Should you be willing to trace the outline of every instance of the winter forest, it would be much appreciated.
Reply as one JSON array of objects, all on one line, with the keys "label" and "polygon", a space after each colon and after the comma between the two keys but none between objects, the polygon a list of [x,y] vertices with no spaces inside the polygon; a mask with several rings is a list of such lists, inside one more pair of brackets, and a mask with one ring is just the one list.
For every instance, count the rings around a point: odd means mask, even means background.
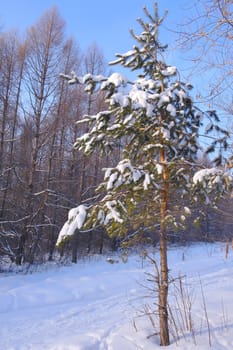
[{"label": "winter forest", "polygon": [[[68,209],[80,202],[94,195],[95,187],[102,175],[102,168],[118,159],[120,149],[116,149],[111,158],[99,156],[98,151],[90,158],[74,150],[73,145],[77,137],[86,130],[75,123],[85,114],[97,112],[103,108],[103,93],[97,93],[92,96],[88,96],[81,87],[70,88],[66,82],[59,78],[60,72],[69,73],[73,70],[81,74],[89,72],[93,74],[102,74],[107,69],[101,51],[96,45],[92,44],[86,53],[81,53],[75,42],[64,37],[64,22],[55,7],[45,13],[34,26],[28,29],[25,41],[21,41],[15,33],[1,33],[1,162],[1,207],[0,211],[1,221],[1,256],[8,256],[18,264],[26,262],[42,261],[53,258],[55,245],[59,231],[65,220]],[[115,243],[105,237],[104,233],[91,234],[76,238],[71,243],[74,261],[78,252],[84,254],[94,251],[101,253],[105,244],[109,247]]]},{"label": "winter forest", "polygon": [[[160,42],[160,28],[166,20],[155,2],[152,12],[144,8],[138,21],[140,31],[130,30],[135,44],[126,52],[118,54],[108,66],[100,46],[92,42],[84,53],[75,40],[66,36],[64,20],[56,7],[47,10],[34,25],[28,28],[23,39],[14,31],[0,33],[0,266],[28,266],[42,266],[48,262],[77,263],[91,257],[121,254],[127,261],[129,253],[142,252],[158,274],[153,277],[155,293],[158,297],[157,309],[160,346],[170,345],[172,314],[168,304],[170,281],[167,254],[169,247],[184,247],[197,242],[213,243],[224,242],[227,256],[232,238],[233,209],[232,200],[232,144],[231,125],[225,121],[232,115],[232,47],[232,1],[211,0],[206,2],[202,15],[186,22],[191,28],[180,31],[177,45],[181,51],[196,47],[196,69],[205,70],[215,68],[209,83],[209,96],[196,96],[191,81],[182,80],[179,69],[166,59],[167,44]],[[159,250],[159,263],[146,253],[145,248]],[[136,77],[127,79],[126,74],[119,73],[119,65],[125,68]]]},{"label": "winter forest", "polygon": [[[0,253],[2,258],[7,256],[17,264],[39,262],[53,259],[58,233],[66,220],[67,210],[95,197],[95,189],[103,177],[103,168],[115,166],[121,157],[122,145],[116,144],[111,154],[100,154],[98,148],[89,157],[80,151],[75,150],[73,146],[77,138],[88,131],[88,125],[76,124],[84,115],[94,114],[104,109],[104,91],[97,90],[92,94],[87,94],[82,85],[68,85],[66,81],[58,77],[60,73],[68,74],[72,71],[79,75],[92,74],[96,76],[106,74],[108,69],[100,48],[93,43],[84,54],[74,41],[65,37],[64,32],[65,25],[61,16],[56,8],[52,8],[42,15],[34,26],[28,29],[25,40],[20,40],[15,32],[1,33],[1,83],[0,106],[1,110],[0,157],[1,174],[0,215],[1,230],[0,237]],[[194,210],[200,214],[198,225],[192,225],[192,218],[187,218],[187,223],[180,232],[170,231],[169,240],[181,243],[192,240],[224,240],[230,238],[232,219],[230,194],[220,202],[217,212],[202,201],[195,204]],[[77,261],[77,256],[92,253],[101,253],[105,250],[116,250],[122,240],[112,235],[108,236],[103,229],[97,228],[85,234],[75,234],[70,242],[63,246],[58,254],[71,256],[72,261]],[[158,236],[155,229],[145,231],[141,239],[156,244]],[[208,157],[201,155],[195,166],[203,167],[203,163],[210,168]],[[178,191],[172,198],[179,197]],[[194,167],[190,166],[190,175]],[[132,234],[133,226],[128,233]],[[175,207],[176,202],[170,204]]]}]

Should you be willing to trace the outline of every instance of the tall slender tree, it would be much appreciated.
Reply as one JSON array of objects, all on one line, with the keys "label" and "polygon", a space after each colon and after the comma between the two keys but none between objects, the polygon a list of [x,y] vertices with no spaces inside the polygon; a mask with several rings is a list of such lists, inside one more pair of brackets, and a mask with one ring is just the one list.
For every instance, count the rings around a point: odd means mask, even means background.
[{"label": "tall slender tree", "polygon": [[1,127],[0,136],[0,215],[1,234],[0,245],[0,251],[9,256],[13,259],[15,254],[15,247],[17,250],[19,236],[17,230],[16,223],[20,216],[20,211],[17,202],[17,196],[18,192],[16,175],[16,169],[19,164],[19,159],[17,159],[16,152],[19,146],[20,122],[20,98],[26,51],[24,43],[21,43],[16,33],[12,31],[7,33],[1,33],[0,42],[0,64],[1,68],[0,79],[1,86],[0,91],[0,123]]},{"label": "tall slender tree", "polygon": [[46,223],[45,204],[47,199],[46,176],[48,174],[45,163],[46,154],[51,136],[50,123],[51,114],[55,103],[56,95],[56,91],[58,83],[56,77],[59,73],[60,62],[63,54],[64,36],[64,22],[55,6],[42,15],[35,25],[29,28],[27,32],[27,55],[24,78],[25,124],[32,126],[32,138],[27,179],[25,179],[27,186],[26,191],[27,201],[25,211],[28,217],[25,223],[24,235],[23,240],[30,240],[30,250],[27,255],[29,260],[33,261],[33,253],[36,249],[43,232],[43,227]]},{"label": "tall slender tree", "polygon": [[0,94],[0,109],[1,113],[0,122],[1,128],[0,135],[0,177],[2,185],[0,204],[0,217],[4,217],[11,179],[13,175],[15,165],[14,152],[14,148],[17,142],[15,138],[17,133],[17,129],[20,123],[19,120],[19,102],[25,58],[25,45],[21,44],[15,32],[3,33],[0,39],[1,45],[0,53],[1,61],[1,70],[0,79],[1,83]]},{"label": "tall slender tree", "polygon": [[[176,67],[167,64],[160,58],[166,47],[160,44],[157,32],[164,19],[159,17],[156,3],[153,15],[145,8],[146,20],[138,19],[143,31],[137,36],[132,29],[131,33],[136,42],[132,49],[124,54],[118,54],[116,60],[111,64],[121,64],[125,67],[138,72],[138,78],[132,82],[127,80],[122,74],[114,73],[108,77],[96,76],[89,74],[81,78],[74,74],[70,76],[62,75],[71,83],[84,84],[88,93],[93,93],[98,87],[105,92],[107,108],[98,114],[85,116],[80,123],[88,123],[90,130],[76,140],[75,148],[90,156],[97,147],[103,152],[113,149],[119,142],[123,147],[120,162],[114,167],[105,169],[104,181],[99,186],[99,200],[89,205],[82,204],[70,210],[67,221],[61,229],[57,243],[58,246],[78,230],[83,230],[104,225],[110,236],[125,237],[133,227],[136,233],[142,232],[145,228],[154,231],[158,228],[160,240],[160,268],[158,272],[158,311],[160,327],[160,344],[164,346],[169,345],[168,308],[167,304],[169,283],[167,247],[168,231],[171,226],[178,228],[182,226],[186,216],[190,214],[190,209],[184,206],[182,201],[176,204],[176,214],[172,210],[172,197],[178,191],[181,198],[197,201],[201,197],[207,202],[214,199],[209,195],[214,191],[219,194],[226,191],[229,184],[229,175],[216,167],[197,171],[192,179],[190,168],[195,167],[199,148],[199,133],[203,117],[208,117],[210,124],[206,131],[217,130],[222,133],[222,138],[213,140],[212,149],[219,143],[227,146],[227,132],[214,123],[219,119],[214,112],[202,113],[194,107],[190,94],[190,85],[181,82]],[[180,219],[176,216],[178,211]]]}]

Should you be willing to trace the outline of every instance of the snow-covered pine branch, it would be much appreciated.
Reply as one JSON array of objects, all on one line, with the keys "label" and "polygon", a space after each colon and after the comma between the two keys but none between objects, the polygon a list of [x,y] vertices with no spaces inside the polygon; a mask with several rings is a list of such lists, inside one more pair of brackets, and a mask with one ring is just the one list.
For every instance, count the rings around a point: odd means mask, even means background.
[{"label": "snow-covered pine branch", "polygon": [[232,190],[232,186],[233,180],[231,174],[226,169],[224,170],[220,168],[214,167],[212,168],[207,168],[199,170],[194,174],[192,181],[192,188],[194,195],[194,200],[196,201],[200,200],[200,196],[204,199],[206,204],[210,204],[215,205],[216,201],[220,196],[224,196]]}]

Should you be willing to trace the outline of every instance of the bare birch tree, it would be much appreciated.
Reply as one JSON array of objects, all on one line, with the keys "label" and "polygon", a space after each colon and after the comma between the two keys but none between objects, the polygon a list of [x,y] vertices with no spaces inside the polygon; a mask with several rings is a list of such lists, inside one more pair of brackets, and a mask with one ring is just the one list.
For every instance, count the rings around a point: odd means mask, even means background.
[{"label": "bare birch tree", "polygon": [[192,78],[201,72],[201,76],[204,77],[207,82],[205,91],[201,92],[203,100],[208,102],[227,112],[232,111],[232,104],[233,100],[232,93],[233,61],[233,5],[232,1],[224,0],[199,0],[187,3],[184,19],[180,27],[178,43],[183,52],[184,56],[192,62]]}]

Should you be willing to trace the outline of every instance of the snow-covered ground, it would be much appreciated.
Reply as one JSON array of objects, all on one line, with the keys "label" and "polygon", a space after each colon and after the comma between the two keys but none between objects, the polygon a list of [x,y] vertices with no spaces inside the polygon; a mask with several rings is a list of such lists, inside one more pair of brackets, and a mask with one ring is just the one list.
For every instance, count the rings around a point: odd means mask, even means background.
[{"label": "snow-covered ground", "polygon": [[[25,274],[0,274],[0,350],[133,350],[137,349],[152,350],[160,349],[158,336],[151,336],[155,332],[147,316],[142,316],[142,311],[154,306],[154,300],[148,296],[150,292],[145,286],[153,287],[147,281],[145,271],[152,272],[154,266],[137,255],[130,255],[126,264],[120,258],[118,263],[110,264],[105,257],[94,257],[80,261],[77,265],[58,267],[51,265],[36,272]],[[217,243],[210,245],[199,244],[189,247],[170,248],[169,253],[169,262],[171,269],[171,276],[185,275],[184,291],[188,298],[192,298],[191,318],[193,322],[193,336],[184,330],[177,341],[172,340],[169,349],[183,350],[190,349],[201,350],[209,348],[210,342],[213,350],[233,349],[233,252],[230,248],[227,260],[223,244]],[[173,310],[174,316],[178,315],[179,311]]]}]

